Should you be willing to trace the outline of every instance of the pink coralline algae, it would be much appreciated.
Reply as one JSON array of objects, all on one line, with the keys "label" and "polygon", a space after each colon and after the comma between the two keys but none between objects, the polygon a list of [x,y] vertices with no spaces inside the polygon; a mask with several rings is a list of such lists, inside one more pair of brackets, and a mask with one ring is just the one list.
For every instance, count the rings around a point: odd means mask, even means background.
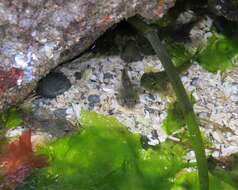
[{"label": "pink coralline algae", "polygon": [[5,69],[0,67],[0,95],[4,93],[5,93],[6,90],[11,88],[17,85],[18,80],[20,80],[22,79],[24,75],[24,71],[20,69],[16,68],[14,68],[14,67],[8,70]]}]

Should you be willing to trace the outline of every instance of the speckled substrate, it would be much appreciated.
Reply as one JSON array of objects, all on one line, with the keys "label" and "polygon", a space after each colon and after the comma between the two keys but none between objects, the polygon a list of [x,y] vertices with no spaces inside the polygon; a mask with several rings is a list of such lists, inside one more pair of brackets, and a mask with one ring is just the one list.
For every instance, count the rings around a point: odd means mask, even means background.
[{"label": "speckled substrate", "polygon": [[[80,108],[84,108],[102,113],[116,116],[121,122],[127,126],[134,132],[141,132],[145,134],[149,134],[153,128],[160,131],[160,124],[166,116],[166,104],[167,100],[157,95],[152,95],[147,92],[143,93],[143,90],[137,89],[142,92],[140,95],[140,102],[132,109],[130,109],[125,106],[120,105],[117,100],[119,88],[121,87],[121,71],[126,64],[119,56],[110,56],[108,57],[102,57],[90,58],[86,61],[82,61],[79,59],[68,65],[66,65],[60,70],[70,79],[72,86],[68,91],[52,100],[48,104],[43,105],[44,107],[52,110],[66,108],[68,114],[68,118],[74,120],[74,112],[72,104],[80,106]],[[140,79],[146,67],[155,67],[158,71],[162,69],[160,62],[156,57],[148,57],[141,61],[130,63],[130,69],[128,73],[134,85],[139,88],[140,84]],[[74,73],[84,71],[83,76],[80,80],[76,80]],[[165,138],[160,136],[161,140]],[[162,136],[162,130],[160,133]]]},{"label": "speckled substrate", "polygon": [[[158,134],[160,143],[168,137],[160,127],[167,114],[166,109],[169,100],[157,94],[152,94],[141,89],[140,92],[140,102],[132,109],[127,108],[120,105],[117,100],[117,96],[121,83],[121,71],[126,63],[118,56],[95,57],[88,54],[74,61],[70,64],[63,66],[60,70],[70,79],[72,86],[68,91],[52,100],[42,98],[36,101],[36,109],[44,108],[52,112],[59,109],[66,109],[67,118],[74,122],[79,116],[79,110],[83,108],[114,116],[132,131],[146,135],[150,135],[155,129]],[[186,88],[191,92],[196,99],[195,110],[200,119],[202,129],[210,140],[213,142],[215,152],[212,153],[216,156],[224,156],[238,151],[238,68],[234,68],[232,72],[223,74],[219,73],[213,74],[202,69],[198,64],[194,63],[182,77],[182,80]],[[140,79],[143,73],[146,68],[152,67],[158,70],[163,70],[160,62],[156,56],[148,56],[141,61],[130,63],[129,75],[135,85],[139,88]],[[74,76],[76,72],[80,72],[84,71],[81,79],[77,80]]]}]

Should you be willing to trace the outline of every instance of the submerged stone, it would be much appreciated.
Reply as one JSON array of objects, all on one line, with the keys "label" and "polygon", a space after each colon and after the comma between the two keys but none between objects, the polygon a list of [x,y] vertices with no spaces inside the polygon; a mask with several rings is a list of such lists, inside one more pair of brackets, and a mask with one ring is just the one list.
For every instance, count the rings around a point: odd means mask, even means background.
[{"label": "submerged stone", "polygon": [[90,104],[95,104],[100,103],[100,96],[98,95],[89,95],[88,100]]},{"label": "submerged stone", "polygon": [[81,72],[75,72],[74,75],[76,79],[76,80],[80,80],[82,77],[83,73]]},{"label": "submerged stone", "polygon": [[71,86],[71,84],[68,78],[62,73],[60,73],[52,72],[40,81],[38,85],[37,92],[40,95],[46,98],[55,98],[56,96],[61,94],[68,90]]}]

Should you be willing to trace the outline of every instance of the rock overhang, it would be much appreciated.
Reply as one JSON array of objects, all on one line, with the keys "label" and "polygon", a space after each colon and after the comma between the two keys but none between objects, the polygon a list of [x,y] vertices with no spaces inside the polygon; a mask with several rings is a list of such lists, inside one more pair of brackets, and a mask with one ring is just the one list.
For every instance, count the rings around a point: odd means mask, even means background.
[{"label": "rock overhang", "polygon": [[147,0],[130,0],[126,1],[122,0],[69,0],[66,2],[62,1],[44,0],[14,0],[12,1],[4,1],[0,2],[0,91],[0,111],[4,110],[11,105],[16,104],[24,99],[35,87],[38,81],[58,65],[63,62],[74,57],[82,52],[87,48],[112,25],[122,20],[138,14],[148,19],[159,19],[168,9],[174,5],[174,0],[152,0],[148,2]]}]

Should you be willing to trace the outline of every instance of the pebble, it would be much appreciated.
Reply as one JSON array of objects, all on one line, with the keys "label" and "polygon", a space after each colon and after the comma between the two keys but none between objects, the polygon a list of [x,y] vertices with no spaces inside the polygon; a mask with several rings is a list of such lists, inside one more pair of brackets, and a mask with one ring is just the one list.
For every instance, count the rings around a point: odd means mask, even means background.
[{"label": "pebble", "polygon": [[82,72],[75,72],[74,75],[76,79],[76,80],[80,80],[82,77]]},{"label": "pebble", "polygon": [[71,87],[71,84],[69,80],[64,74],[60,72],[61,73],[52,72],[40,81],[38,85],[37,92],[37,93],[43,97],[48,98],[54,98],[58,95],[62,94],[66,91]]},{"label": "pebble", "polygon": [[58,109],[54,111],[54,115],[58,118],[60,119],[64,119],[65,118],[67,114],[66,113],[66,109],[65,109],[61,108],[63,109]]},{"label": "pebble", "polygon": [[113,74],[112,74],[108,72],[104,74],[104,79],[113,79]]},{"label": "pebble", "polygon": [[100,96],[98,95],[89,95],[88,98],[89,103],[91,104],[95,104],[100,103]]},{"label": "pebble", "polygon": [[33,117],[34,117],[38,120],[40,121],[49,120],[53,117],[53,113],[49,110],[41,107],[38,107],[34,109],[33,113]]}]

